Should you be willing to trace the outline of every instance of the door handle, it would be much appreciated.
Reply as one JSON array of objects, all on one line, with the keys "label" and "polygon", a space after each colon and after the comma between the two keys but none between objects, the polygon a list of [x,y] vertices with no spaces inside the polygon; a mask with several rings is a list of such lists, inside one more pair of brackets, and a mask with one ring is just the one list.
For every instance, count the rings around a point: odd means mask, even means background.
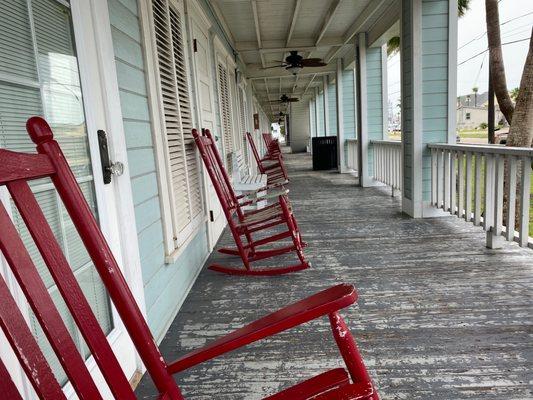
[{"label": "door handle", "polygon": [[97,131],[102,171],[104,184],[109,184],[113,175],[119,176],[123,174],[124,170],[124,165],[120,162],[111,162],[109,155],[109,151],[106,132],[103,130],[99,130]]}]

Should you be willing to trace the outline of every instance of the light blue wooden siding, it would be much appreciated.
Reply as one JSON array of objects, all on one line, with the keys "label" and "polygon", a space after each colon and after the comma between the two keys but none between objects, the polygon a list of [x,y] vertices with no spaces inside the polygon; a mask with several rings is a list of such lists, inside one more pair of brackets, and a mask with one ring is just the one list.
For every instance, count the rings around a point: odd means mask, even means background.
[{"label": "light blue wooden siding", "polygon": [[426,143],[447,142],[448,98],[448,33],[449,17],[448,12],[449,0],[423,0],[422,5],[422,120],[423,160],[423,171],[422,175],[423,183],[423,201],[429,201],[431,194],[431,156]]},{"label": "light blue wooden siding", "polygon": [[317,115],[317,136],[325,136],[324,121],[324,98],[323,93],[319,93],[319,94],[316,100],[316,105],[318,110]]},{"label": "light blue wooden siding", "polygon": [[401,21],[402,27],[401,47],[402,65],[402,84],[403,88],[402,93],[402,133],[404,166],[403,175],[403,196],[408,199],[412,199],[412,166],[413,160],[412,145],[413,131],[412,116],[413,112],[412,105],[412,60],[411,35],[410,29],[412,19],[408,4],[413,0],[403,0]]},{"label": "light blue wooden siding", "polygon": [[201,229],[176,263],[171,265],[165,264],[165,252],[156,167],[148,102],[140,27],[136,0],[108,0],[118,82],[132,185],[132,191],[138,235],[148,322],[153,334],[158,340],[162,339],[166,327],[184,298],[188,288],[207,254],[207,244],[205,228]]},{"label": "light blue wooden siding", "polygon": [[[367,69],[367,118],[368,140],[379,140],[383,139],[383,116],[382,85],[382,50],[380,46],[376,48],[368,48],[366,65]],[[368,166],[369,176],[373,177],[373,168],[374,156],[372,146],[370,144],[368,154]]]},{"label": "light blue wooden siding", "polygon": [[[411,200],[413,183],[412,179],[414,162],[413,157],[413,144],[413,117],[415,113],[421,112],[422,161],[422,201],[429,201],[431,189],[431,157],[426,145],[430,143],[447,141],[448,101],[448,52],[449,30],[449,0],[421,0],[421,26],[416,26],[411,28],[412,18],[410,14],[410,7],[413,0],[404,0],[402,15],[402,54],[403,64],[402,69],[403,91],[402,104],[403,108],[402,117],[402,132],[404,143],[404,196]],[[422,110],[413,110],[413,89],[412,84],[413,62],[417,68],[421,61],[421,96]],[[411,46],[411,29],[415,29],[421,50],[421,59],[413,61]]]},{"label": "light blue wooden siding", "polygon": [[328,86],[328,110],[329,126],[329,130],[327,133],[328,136],[337,136],[337,114],[336,91],[336,84],[331,82]]},{"label": "light blue wooden siding", "polygon": [[344,70],[342,78],[343,88],[343,118],[344,138],[356,138],[355,102],[354,75],[354,69]]}]

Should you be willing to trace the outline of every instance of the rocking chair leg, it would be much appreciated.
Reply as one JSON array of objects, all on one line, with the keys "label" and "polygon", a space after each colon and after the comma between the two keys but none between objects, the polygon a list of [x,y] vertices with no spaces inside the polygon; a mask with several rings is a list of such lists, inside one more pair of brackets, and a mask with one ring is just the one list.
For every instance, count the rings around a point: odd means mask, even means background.
[{"label": "rocking chair leg", "polygon": [[[338,347],[344,360],[353,382],[355,383],[364,382],[371,382],[371,379],[367,371],[355,341],[345,322],[338,312],[329,313],[329,318],[333,334]],[[372,399],[373,400],[379,400],[379,397],[376,391]]]}]

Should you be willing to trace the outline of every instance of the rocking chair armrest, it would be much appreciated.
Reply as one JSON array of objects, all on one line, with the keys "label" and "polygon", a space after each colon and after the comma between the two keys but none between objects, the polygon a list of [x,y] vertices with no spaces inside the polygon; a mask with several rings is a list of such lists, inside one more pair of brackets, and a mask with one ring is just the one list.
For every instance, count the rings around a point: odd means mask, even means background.
[{"label": "rocking chair armrest", "polygon": [[289,191],[289,189],[284,189],[282,190],[268,192],[262,195],[258,193],[256,198],[250,200],[251,204],[255,204],[258,202],[269,199],[274,198],[278,198],[276,197],[288,195]]},{"label": "rocking chair armrest", "polygon": [[[280,190],[273,192],[274,191],[266,192],[266,191],[284,186],[284,182],[278,183],[266,186],[256,190],[253,192],[237,197],[238,200],[244,199],[244,201],[238,203],[240,206],[244,206],[256,204],[257,202],[277,197],[286,195],[289,193],[289,189]],[[255,198],[249,198],[250,195],[255,195]]]},{"label": "rocking chair armrest", "polygon": [[257,189],[257,192],[263,192],[269,190],[274,189],[285,186],[286,185],[290,182],[289,181],[285,179],[284,181],[277,182],[270,184],[267,185],[261,188]]},{"label": "rocking chair armrest", "polygon": [[334,312],[353,304],[357,299],[357,294],[353,285],[341,284],[315,294],[303,300],[299,301],[266,316],[214,341],[202,348],[193,351],[181,357],[167,366],[169,373],[173,374],[187,369],[191,367],[259,340],[279,333],[320,317]]},{"label": "rocking chair armrest", "polygon": [[264,170],[267,171],[282,167],[281,166],[281,163],[278,161],[275,162],[264,166]]}]

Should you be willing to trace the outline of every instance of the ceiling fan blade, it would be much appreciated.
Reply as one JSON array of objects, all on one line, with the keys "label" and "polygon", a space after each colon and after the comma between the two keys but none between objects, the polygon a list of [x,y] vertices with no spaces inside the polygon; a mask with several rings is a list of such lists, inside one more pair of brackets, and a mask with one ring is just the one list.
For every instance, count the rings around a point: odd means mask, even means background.
[{"label": "ceiling fan blade", "polygon": [[297,102],[300,100],[297,98],[292,98],[288,99],[288,102]]},{"label": "ceiling fan blade", "polygon": [[319,59],[303,59],[301,63],[303,67],[320,67],[328,65],[320,59]]},{"label": "ceiling fan blade", "polygon": [[278,100],[272,100],[274,101],[269,101],[269,103],[282,103],[282,101]]}]

